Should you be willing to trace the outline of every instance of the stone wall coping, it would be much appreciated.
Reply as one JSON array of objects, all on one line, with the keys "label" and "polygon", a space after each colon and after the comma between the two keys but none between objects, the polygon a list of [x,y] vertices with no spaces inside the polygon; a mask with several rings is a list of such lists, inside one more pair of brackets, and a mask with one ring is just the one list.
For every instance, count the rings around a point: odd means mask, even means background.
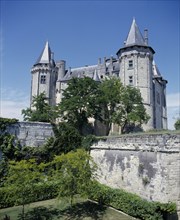
[{"label": "stone wall coping", "polygon": [[162,152],[176,153],[180,153],[180,133],[178,134],[174,133],[170,134],[171,133],[167,133],[165,134],[147,134],[125,135],[113,137],[105,137],[99,138],[99,141],[91,146],[91,149],[101,149],[108,150],[106,149],[113,150],[125,150],[132,151],[130,150],[141,151]]}]

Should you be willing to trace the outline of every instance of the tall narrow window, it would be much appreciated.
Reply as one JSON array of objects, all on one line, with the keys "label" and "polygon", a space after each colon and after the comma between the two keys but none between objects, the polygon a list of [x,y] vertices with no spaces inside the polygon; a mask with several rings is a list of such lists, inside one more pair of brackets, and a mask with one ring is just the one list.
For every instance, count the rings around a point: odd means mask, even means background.
[{"label": "tall narrow window", "polygon": [[42,84],[46,84],[46,75],[45,74],[41,74],[40,77],[40,83]]},{"label": "tall narrow window", "polygon": [[133,85],[133,76],[129,76],[129,85]]},{"label": "tall narrow window", "polygon": [[128,65],[129,68],[133,68],[133,60],[129,60]]}]

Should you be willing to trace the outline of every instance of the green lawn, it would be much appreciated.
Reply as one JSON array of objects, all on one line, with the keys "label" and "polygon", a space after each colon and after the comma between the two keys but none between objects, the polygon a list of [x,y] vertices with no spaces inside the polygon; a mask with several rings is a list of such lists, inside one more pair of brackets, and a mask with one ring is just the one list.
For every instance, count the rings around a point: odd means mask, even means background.
[{"label": "green lawn", "polygon": [[[80,200],[71,207],[69,205],[67,202],[54,199],[51,200],[48,200],[34,203],[25,206],[25,212],[29,212],[28,219],[29,220],[41,220],[41,219],[45,220],[50,219],[54,220],[58,219],[65,220],[120,220],[131,220],[135,218],[130,217],[112,209],[104,207],[90,201],[84,200]],[[17,207],[13,207],[4,209],[0,209],[0,220],[2,220],[6,213],[9,217],[10,215],[10,220],[16,220],[18,215],[21,211],[22,210],[22,206],[15,206]],[[41,217],[44,216],[44,218]]]}]

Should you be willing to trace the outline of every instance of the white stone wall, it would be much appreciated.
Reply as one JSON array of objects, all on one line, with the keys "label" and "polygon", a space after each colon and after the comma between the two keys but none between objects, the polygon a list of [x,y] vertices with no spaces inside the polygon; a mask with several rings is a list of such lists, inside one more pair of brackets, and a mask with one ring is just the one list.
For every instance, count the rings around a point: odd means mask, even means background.
[{"label": "white stone wall", "polygon": [[32,90],[31,93],[32,98],[33,96],[37,96],[38,94],[38,92],[39,88],[38,90],[39,86],[39,72],[35,72],[32,74],[31,89]]},{"label": "white stone wall", "polygon": [[171,201],[177,203],[179,216],[180,214],[180,134],[176,135],[172,135],[168,134],[164,135],[143,135],[124,136],[117,138],[109,138],[105,141],[100,141],[92,146],[91,151],[91,155],[99,168],[98,174],[100,182],[114,188],[121,188],[129,192],[135,193],[148,200],[163,202],[167,202]]},{"label": "white stone wall", "polygon": [[44,144],[48,138],[54,135],[53,132],[52,127],[50,123],[32,122],[21,122],[14,124],[9,127],[8,130],[9,133],[15,135],[20,142],[22,146],[27,146],[36,147],[40,146]]}]

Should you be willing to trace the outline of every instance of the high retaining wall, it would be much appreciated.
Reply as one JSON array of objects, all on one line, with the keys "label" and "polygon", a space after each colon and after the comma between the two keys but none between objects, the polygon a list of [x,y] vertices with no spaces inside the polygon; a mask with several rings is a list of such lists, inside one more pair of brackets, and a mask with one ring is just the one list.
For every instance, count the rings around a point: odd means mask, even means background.
[{"label": "high retaining wall", "polygon": [[[180,220],[180,134],[142,134],[126,135],[118,137],[109,137],[104,140],[98,140],[100,141],[91,147],[91,156],[93,157],[99,168],[99,180],[100,182],[115,188],[122,188],[127,191],[138,194],[140,196],[146,199],[154,201],[167,202],[171,201],[177,203],[179,218]],[[47,139],[53,135],[52,126],[48,123],[20,122],[10,126],[8,129],[10,133],[15,135],[20,141],[23,146],[39,146],[45,143]]]},{"label": "high retaining wall", "polygon": [[52,127],[50,123],[32,122],[18,122],[18,123],[10,125],[7,130],[8,130],[8,132],[16,136],[20,142],[22,146],[32,146],[30,147],[36,146],[36,147],[40,146],[45,143],[48,138],[52,136],[53,136],[53,132]]},{"label": "high retaining wall", "polygon": [[171,201],[176,202],[178,211],[179,218],[180,220],[180,134],[143,134],[141,135],[128,135],[114,138],[110,137],[105,140],[101,140],[92,146],[91,151],[91,155],[99,168],[98,174],[100,182],[114,188],[121,188],[125,190],[136,194],[148,200],[157,201],[165,203]]}]

